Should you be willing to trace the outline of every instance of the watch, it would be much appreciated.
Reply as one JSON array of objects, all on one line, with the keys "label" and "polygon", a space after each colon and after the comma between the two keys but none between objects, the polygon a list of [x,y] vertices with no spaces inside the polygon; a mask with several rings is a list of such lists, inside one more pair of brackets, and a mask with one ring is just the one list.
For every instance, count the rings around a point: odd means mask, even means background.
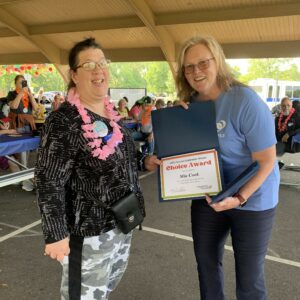
[{"label": "watch", "polygon": [[247,199],[244,198],[241,194],[237,193],[232,197],[234,197],[238,198],[238,199],[240,202],[240,207],[244,207],[247,203]]}]

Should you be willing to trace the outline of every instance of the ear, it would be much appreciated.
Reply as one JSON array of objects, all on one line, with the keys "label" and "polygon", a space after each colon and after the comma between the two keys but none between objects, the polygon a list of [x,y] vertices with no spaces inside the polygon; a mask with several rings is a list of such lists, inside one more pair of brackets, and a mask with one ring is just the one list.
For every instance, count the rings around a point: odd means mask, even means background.
[{"label": "ear", "polygon": [[78,76],[76,72],[72,70],[70,70],[70,76],[74,83],[77,84],[78,80]]}]

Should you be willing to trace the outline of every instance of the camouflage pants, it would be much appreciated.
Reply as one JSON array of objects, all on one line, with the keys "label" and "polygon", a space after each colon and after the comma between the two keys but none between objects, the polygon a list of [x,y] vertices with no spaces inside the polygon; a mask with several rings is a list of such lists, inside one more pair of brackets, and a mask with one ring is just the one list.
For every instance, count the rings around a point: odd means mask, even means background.
[{"label": "camouflage pants", "polygon": [[[108,299],[110,292],[114,290],[120,281],[126,269],[128,262],[129,253],[131,242],[132,233],[126,234],[121,233],[117,228],[99,236],[87,237],[83,239],[81,262],[81,296],[77,299],[86,300],[94,299],[101,300]],[[61,288],[61,300],[72,300],[69,296],[69,270],[68,257],[66,257],[62,264],[63,268]]]}]

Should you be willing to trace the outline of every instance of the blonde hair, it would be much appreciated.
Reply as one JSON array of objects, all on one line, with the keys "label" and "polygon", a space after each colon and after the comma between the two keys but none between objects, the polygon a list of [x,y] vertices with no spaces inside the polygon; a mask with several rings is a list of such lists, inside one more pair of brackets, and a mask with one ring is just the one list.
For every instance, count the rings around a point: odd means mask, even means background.
[{"label": "blonde hair", "polygon": [[123,98],[122,98],[118,101],[118,105],[119,107],[121,103],[124,102],[125,102],[126,106],[127,104],[127,103],[125,99]]},{"label": "blonde hair", "polygon": [[228,90],[231,86],[236,85],[244,85],[236,80],[233,76],[225,61],[225,56],[222,48],[215,38],[208,36],[197,36],[192,38],[191,38],[184,43],[181,49],[180,53],[178,57],[177,64],[178,68],[176,78],[176,83],[178,95],[179,98],[185,101],[188,101],[191,95],[195,90],[191,87],[186,79],[184,74],[183,63],[186,52],[192,47],[200,44],[205,46],[211,53],[215,61],[217,70],[217,75],[216,82],[218,87],[222,90]]}]

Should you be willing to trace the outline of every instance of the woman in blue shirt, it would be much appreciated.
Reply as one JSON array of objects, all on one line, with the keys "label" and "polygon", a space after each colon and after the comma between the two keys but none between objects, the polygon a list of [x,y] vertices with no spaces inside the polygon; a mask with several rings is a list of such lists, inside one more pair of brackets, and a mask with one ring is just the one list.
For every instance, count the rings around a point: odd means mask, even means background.
[{"label": "woman in blue shirt", "polygon": [[234,79],[227,66],[222,48],[213,37],[196,37],[187,41],[182,48],[178,62],[177,84],[179,97],[183,99],[188,99],[192,96],[197,101],[204,101],[211,100],[215,102],[217,127],[223,168],[225,184],[230,182],[255,160],[259,163],[259,169],[255,176],[240,188],[239,192],[232,197],[228,197],[215,204],[210,204],[211,198],[207,196],[206,200],[197,200],[192,202],[191,213],[195,255],[197,260],[201,299],[212,300],[224,300],[222,259],[226,239],[230,232],[234,251],[236,274],[236,295],[238,300],[260,300],[267,299],[264,276],[264,263],[278,199],[279,181],[279,172],[276,160],[276,141],[274,123],[271,113],[256,93],[248,87]]}]

